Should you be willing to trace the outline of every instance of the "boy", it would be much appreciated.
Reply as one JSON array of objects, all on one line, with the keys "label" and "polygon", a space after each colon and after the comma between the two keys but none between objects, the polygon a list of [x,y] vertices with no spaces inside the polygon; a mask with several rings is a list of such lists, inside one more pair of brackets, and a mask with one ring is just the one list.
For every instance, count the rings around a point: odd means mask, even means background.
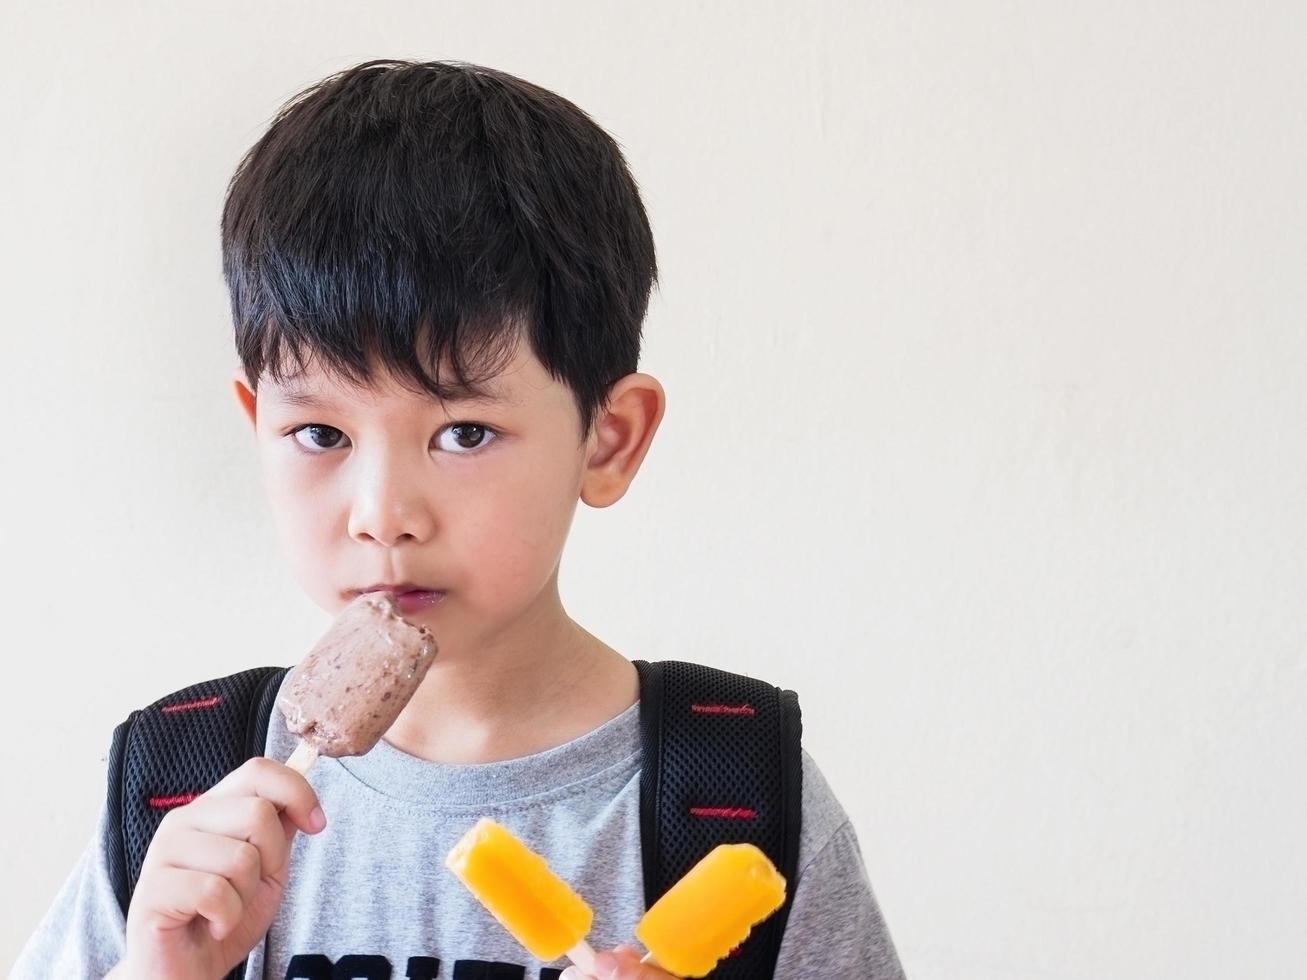
[{"label": "boy", "polygon": [[[152,840],[125,921],[108,880],[104,822],[19,960],[16,977],[220,978],[246,958],[246,978],[557,976],[516,944],[443,867],[443,855],[479,816],[493,816],[520,835],[594,907],[599,979],[666,980],[628,945],[644,905],[640,846],[638,680],[633,664],[567,616],[557,591],[558,566],[577,501],[604,508],[623,497],[646,454],[665,410],[658,380],[636,371],[641,328],[656,270],[652,235],[636,186],[614,141],[569,101],[509,75],[466,63],[371,61],[326,79],[287,104],[235,172],[222,216],[223,254],[241,362],[233,387],[254,434],[280,539],[302,588],[333,616],[361,591],[393,589],[408,620],[432,628],[440,651],[419,691],[381,742],[364,757],[323,760],[305,778],[283,765],[295,743],[280,724],[269,725],[265,753],[166,816]],[[903,973],[867,881],[852,825],[805,752],[797,881],[775,976],[787,978],[899,978]]]}]

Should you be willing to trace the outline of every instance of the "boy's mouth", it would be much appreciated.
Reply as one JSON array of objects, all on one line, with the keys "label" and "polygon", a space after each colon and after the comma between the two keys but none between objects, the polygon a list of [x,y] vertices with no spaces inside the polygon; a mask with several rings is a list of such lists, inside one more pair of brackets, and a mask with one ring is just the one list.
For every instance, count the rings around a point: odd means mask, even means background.
[{"label": "boy's mouth", "polygon": [[402,614],[407,615],[419,612],[438,604],[446,593],[442,590],[428,589],[414,584],[405,582],[392,584],[379,584],[350,592],[351,599],[361,594],[383,591],[394,594],[396,604]]},{"label": "boy's mouth", "polygon": [[444,591],[420,590],[409,590],[411,591],[396,594],[396,604],[402,614],[406,616],[414,614],[437,605],[445,596]]}]

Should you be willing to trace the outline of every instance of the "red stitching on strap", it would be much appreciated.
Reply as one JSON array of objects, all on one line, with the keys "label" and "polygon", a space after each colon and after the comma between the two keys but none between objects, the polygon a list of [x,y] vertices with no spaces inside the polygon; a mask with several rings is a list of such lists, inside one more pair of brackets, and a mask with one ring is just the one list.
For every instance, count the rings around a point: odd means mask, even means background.
[{"label": "red stitching on strap", "polygon": [[170,713],[211,708],[220,703],[222,699],[221,695],[215,695],[208,698],[162,706],[160,710],[164,713]]},{"label": "red stitching on strap", "polygon": [[756,818],[757,812],[751,808],[696,807],[691,807],[689,811],[691,815],[702,818],[746,819],[751,820]]},{"label": "red stitching on strap", "polygon": [[704,714],[739,715],[753,716],[756,710],[749,704],[736,705],[716,704],[691,704],[692,712]]},{"label": "red stitching on strap", "polygon": [[188,803],[195,799],[200,794],[196,793],[188,793],[173,796],[163,797],[152,797],[148,798],[148,805],[154,809],[168,809]]}]

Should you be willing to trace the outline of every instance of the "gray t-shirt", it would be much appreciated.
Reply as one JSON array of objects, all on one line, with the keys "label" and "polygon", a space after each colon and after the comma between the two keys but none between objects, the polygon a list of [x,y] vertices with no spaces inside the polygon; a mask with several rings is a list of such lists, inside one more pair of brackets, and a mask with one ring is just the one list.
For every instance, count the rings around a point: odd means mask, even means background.
[{"label": "gray t-shirt", "polygon": [[[598,950],[634,941],[634,926],[644,911],[639,816],[640,733],[638,704],[572,742],[514,760],[472,765],[439,764],[407,755],[383,741],[363,757],[318,760],[308,776],[329,819],[326,831],[294,838],[289,885],[265,941],[249,958],[245,980],[351,980],[358,977],[523,980],[553,977],[567,962],[537,962],[487,913],[444,865],[444,857],[463,833],[483,815],[502,823],[536,851],[595,909],[589,941]],[[805,750],[801,832],[796,889],[775,975],[779,978],[897,980],[904,975],[866,875],[854,829],[812,759]],[[102,977],[124,953],[124,920],[109,882],[102,806],[99,828],[20,956],[10,980]],[[273,719],[264,754],[284,761],[295,746],[295,738]]]}]

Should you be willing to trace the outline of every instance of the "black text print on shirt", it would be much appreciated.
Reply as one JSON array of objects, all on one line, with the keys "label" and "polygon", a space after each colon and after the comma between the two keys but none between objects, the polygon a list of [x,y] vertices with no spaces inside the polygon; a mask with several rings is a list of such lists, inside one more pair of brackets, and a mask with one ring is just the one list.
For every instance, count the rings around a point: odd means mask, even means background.
[{"label": "black text print on shirt", "polygon": [[[389,960],[383,956],[354,954],[344,956],[334,962],[327,956],[320,954],[299,954],[291,958],[284,980],[403,980],[396,976]],[[526,980],[526,967],[516,964],[474,960],[458,960],[454,962],[452,972],[442,976],[440,972],[441,961],[433,957],[409,957],[404,977],[408,980],[512,980]],[[562,971],[556,968],[541,968],[538,980],[557,980]]]}]

